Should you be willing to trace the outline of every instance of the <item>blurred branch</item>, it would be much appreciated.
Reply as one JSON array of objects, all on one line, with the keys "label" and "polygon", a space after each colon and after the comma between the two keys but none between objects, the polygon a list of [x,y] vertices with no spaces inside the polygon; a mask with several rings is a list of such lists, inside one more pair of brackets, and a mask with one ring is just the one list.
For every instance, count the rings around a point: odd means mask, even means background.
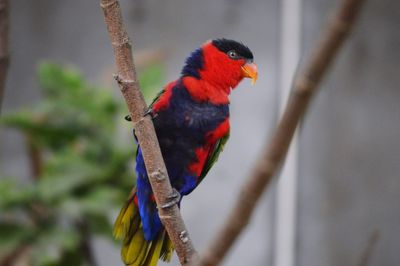
[{"label": "blurred branch", "polygon": [[8,38],[9,40],[9,0],[0,0],[0,115],[1,113],[2,103],[4,95],[6,77],[9,63]]},{"label": "blurred branch", "polygon": [[339,8],[333,17],[306,64],[300,71],[294,81],[292,92],[283,115],[273,136],[260,159],[256,164],[254,170],[246,181],[238,194],[237,200],[221,229],[212,241],[200,259],[200,265],[218,265],[232,246],[238,236],[246,226],[249,221],[257,203],[265,189],[269,184],[274,174],[278,171],[284,160],[294,133],[307,108],[311,98],[317,89],[319,84],[353,25],[364,0],[343,0]]},{"label": "blurred branch", "polygon": [[25,139],[26,137],[26,143],[29,161],[30,162],[31,174],[32,178],[36,181],[38,180],[40,175],[42,171],[42,155],[40,150],[37,145],[33,142],[32,137],[27,133]]},{"label": "blurred branch", "polygon": [[87,266],[96,266],[98,265],[95,259],[94,253],[91,244],[91,240],[90,233],[87,222],[85,221],[79,221],[75,224],[78,230],[82,237],[80,245],[80,250],[82,254],[85,259],[86,263]]},{"label": "blurred branch", "polygon": [[22,245],[6,256],[1,260],[0,261],[0,266],[13,266],[14,264],[18,264],[16,262],[23,254],[29,250],[29,245],[25,244],[23,245]]},{"label": "blurred branch", "polygon": [[[38,182],[42,169],[42,155],[40,150],[33,141],[32,137],[29,133],[25,133],[25,139],[26,145],[31,171],[31,176],[34,182]],[[28,251],[30,247],[29,243],[23,243],[0,261],[0,266],[11,266],[19,264],[17,261]],[[28,210],[28,214],[33,224],[37,225],[40,219],[47,216],[48,212],[44,206],[35,202],[30,202],[30,207]]]},{"label": "blurred branch", "polygon": [[[150,118],[145,115],[147,107],[144,101],[137,78],[132,54],[131,43],[123,24],[119,2],[116,0],[101,0],[101,7],[103,8],[105,20],[114,51],[117,68],[117,73],[116,77],[129,110],[135,130],[135,134],[140,144],[149,178],[156,200],[157,206],[161,206],[169,202],[168,198],[173,192],[159,146],[153,124]],[[188,265],[190,261],[196,252],[189,237],[183,221],[178,207],[175,205],[169,208],[158,208],[160,218],[164,225],[173,243],[179,258],[182,265]]]},{"label": "blurred branch", "polygon": [[[26,145],[29,159],[31,168],[31,176],[34,181],[38,181],[39,177],[41,173],[42,165],[42,160],[41,153],[38,147],[34,144],[32,140],[32,136],[27,133],[25,137],[26,139]],[[15,264],[18,259],[20,259],[23,254],[29,249],[29,245],[26,243],[20,246],[3,258],[0,262],[0,266],[11,266]],[[29,211],[29,216],[34,224],[37,224],[38,220],[41,218],[41,214],[45,214],[43,206],[32,202],[31,207]]]},{"label": "blurred branch", "polygon": [[380,234],[378,230],[375,230],[371,235],[361,255],[358,265],[361,266],[368,266],[374,250],[380,238]]}]

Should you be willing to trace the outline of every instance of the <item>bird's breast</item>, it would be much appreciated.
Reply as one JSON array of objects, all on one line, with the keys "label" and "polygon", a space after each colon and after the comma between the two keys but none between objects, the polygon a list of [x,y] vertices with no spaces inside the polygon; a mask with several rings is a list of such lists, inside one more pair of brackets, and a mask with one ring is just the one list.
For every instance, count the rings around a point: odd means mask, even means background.
[{"label": "bird's breast", "polygon": [[163,109],[157,116],[155,122],[156,126],[161,130],[167,129],[169,131],[175,131],[181,135],[188,134],[190,138],[197,139],[200,137],[205,137],[207,133],[215,129],[224,121],[229,117],[229,104],[221,104],[217,105],[204,101],[199,101],[193,98],[183,86],[176,85],[173,89],[168,108]]},{"label": "bird's breast", "polygon": [[187,166],[197,160],[196,150],[209,144],[209,136],[219,128],[229,117],[229,105],[215,105],[208,102],[199,102],[192,98],[185,88],[177,87],[173,89],[168,107],[159,112],[153,120],[164,158],[170,174],[173,172],[178,176]]}]

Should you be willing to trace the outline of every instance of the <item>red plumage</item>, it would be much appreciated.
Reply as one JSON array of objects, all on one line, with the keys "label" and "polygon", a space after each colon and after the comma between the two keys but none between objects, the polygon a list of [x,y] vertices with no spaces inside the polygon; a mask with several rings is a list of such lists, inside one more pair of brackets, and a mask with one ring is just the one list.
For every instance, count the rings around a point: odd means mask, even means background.
[{"label": "red plumage", "polygon": [[[240,43],[231,40],[220,39],[206,42],[201,48],[194,51],[187,60],[180,78],[168,84],[153,102],[150,110],[161,149],[171,183],[175,190],[184,196],[189,194],[201,182],[217,159],[229,135],[229,94],[238,84],[245,77],[257,78],[257,69],[253,61],[253,55],[247,47]],[[168,260],[172,253],[173,247],[167,235],[159,218],[157,208],[147,174],[143,158],[139,146],[136,160],[137,184],[130,201],[123,209],[116,222],[115,229],[115,236],[125,239],[122,254],[124,262],[128,265],[155,265],[159,257]],[[180,197],[176,202],[172,202],[171,206],[176,203],[180,204]]]}]

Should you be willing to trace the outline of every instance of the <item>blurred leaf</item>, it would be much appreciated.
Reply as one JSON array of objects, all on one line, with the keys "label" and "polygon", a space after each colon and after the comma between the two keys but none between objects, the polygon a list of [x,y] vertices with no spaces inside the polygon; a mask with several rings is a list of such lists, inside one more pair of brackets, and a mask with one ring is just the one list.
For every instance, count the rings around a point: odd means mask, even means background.
[{"label": "blurred leaf", "polygon": [[81,250],[75,249],[77,250],[69,250],[64,253],[61,259],[58,264],[53,265],[55,266],[78,266],[83,264],[83,259],[82,255]]},{"label": "blurred leaf", "polygon": [[32,261],[32,265],[38,266],[51,265],[58,265],[63,259],[64,253],[78,249],[81,237],[78,232],[74,229],[69,227],[57,226],[52,226],[42,230],[37,241],[34,243],[32,253],[33,254]]},{"label": "blurred leaf", "polygon": [[31,230],[27,227],[14,223],[4,222],[0,222],[0,258],[1,258],[9,254],[15,250],[19,248],[24,244],[26,244],[26,242],[32,235]]},{"label": "blurred leaf", "polygon": [[159,64],[155,64],[141,71],[139,75],[139,80],[142,88],[144,88],[143,91],[144,96],[147,102],[151,102],[151,101],[161,89],[162,83],[165,78],[164,74],[164,70],[163,66]]},{"label": "blurred leaf", "polygon": [[[111,213],[115,213],[127,198],[135,180],[133,167],[135,142],[129,125],[123,127],[124,134],[117,134],[127,110],[125,103],[115,99],[112,91],[90,85],[77,70],[48,63],[40,65],[38,75],[44,98],[36,105],[0,117],[1,125],[16,129],[28,138],[41,155],[43,163],[41,175],[29,185],[21,185],[10,179],[0,179],[0,218],[11,215],[16,224],[7,224],[0,220],[0,254],[11,251],[28,241],[32,248],[30,253],[31,265],[45,266],[82,265],[84,256],[80,250],[81,238],[90,237],[94,234],[100,234],[112,240],[112,224],[109,218]],[[160,88],[164,75],[162,65],[154,65],[138,73],[142,88],[147,99],[151,99]],[[87,231],[84,235],[77,224],[87,224]]]},{"label": "blurred leaf", "polygon": [[5,115],[0,120],[2,124],[8,126],[8,127],[17,129],[26,134],[32,136],[34,142],[42,146],[48,146],[54,149],[60,148],[70,142],[80,134],[85,134],[85,128],[67,127],[60,125],[50,123],[43,118],[35,117],[30,113],[26,111],[21,111],[13,114]]},{"label": "blurred leaf", "polygon": [[32,202],[35,197],[35,191],[32,187],[25,185],[21,185],[10,179],[4,179],[0,183],[0,209],[4,209],[3,210],[19,206],[24,206]]},{"label": "blurred leaf", "polygon": [[39,78],[39,82],[42,89],[46,92],[48,97],[53,97],[64,94],[62,93],[72,94],[79,91],[79,90],[83,85],[83,79],[79,73],[75,71],[70,68],[62,68],[54,64],[48,63],[44,63],[39,66],[39,72],[38,70]]},{"label": "blurred leaf", "polygon": [[118,190],[111,188],[103,187],[95,190],[91,192],[80,200],[80,203],[86,214],[103,214],[105,209],[111,210],[116,205],[112,203],[117,202],[120,197],[120,193]]},{"label": "blurred leaf", "polygon": [[58,206],[58,210],[60,214],[64,215],[70,219],[89,219],[89,217],[98,217],[107,214],[107,210],[109,211],[119,207],[119,206],[123,201],[123,193],[115,188],[111,188],[103,187],[92,191],[80,197],[75,197],[65,198]]},{"label": "blurred leaf", "polygon": [[[53,165],[52,169],[47,168],[48,172],[38,181],[38,192],[42,200],[47,201],[52,201],[64,197],[83,186],[88,185],[103,177],[101,169],[95,165],[87,163],[86,161],[81,160],[77,160],[73,157],[64,157],[64,164]],[[67,160],[72,160],[72,162]]]},{"label": "blurred leaf", "polygon": [[91,232],[105,236],[111,239],[113,239],[112,230],[109,229],[113,226],[109,219],[106,215],[103,214],[99,215],[90,215],[86,217],[88,223],[90,228]]}]

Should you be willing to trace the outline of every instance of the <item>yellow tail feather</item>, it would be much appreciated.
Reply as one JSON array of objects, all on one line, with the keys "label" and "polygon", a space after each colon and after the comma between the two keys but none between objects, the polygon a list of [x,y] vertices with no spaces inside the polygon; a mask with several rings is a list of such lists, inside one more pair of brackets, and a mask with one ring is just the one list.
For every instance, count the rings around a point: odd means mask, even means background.
[{"label": "yellow tail feather", "polygon": [[126,266],[156,266],[159,259],[169,262],[172,256],[174,248],[165,230],[162,230],[153,241],[147,242],[144,237],[138,209],[133,200],[136,191],[134,191],[130,199],[121,210],[115,222],[113,233],[115,238],[118,239],[123,240],[123,245],[121,251],[121,257]]}]

